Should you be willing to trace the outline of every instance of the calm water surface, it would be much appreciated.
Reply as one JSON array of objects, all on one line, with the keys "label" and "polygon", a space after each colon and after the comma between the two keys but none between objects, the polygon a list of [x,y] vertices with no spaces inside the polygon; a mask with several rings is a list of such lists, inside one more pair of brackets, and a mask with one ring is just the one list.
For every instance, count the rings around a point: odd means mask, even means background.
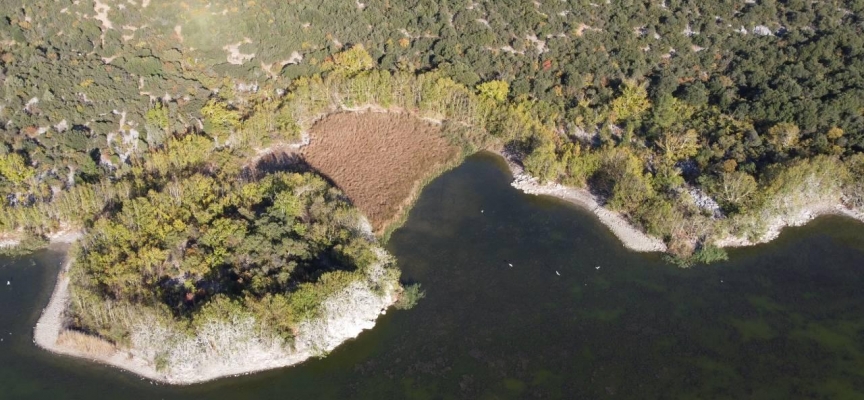
[{"label": "calm water surface", "polygon": [[510,188],[507,167],[496,157],[480,154],[427,186],[404,227],[395,232],[387,246],[398,258],[407,280],[421,282],[428,295],[414,310],[389,312],[375,328],[323,358],[299,366],[186,387],[160,386],[118,370],[41,351],[32,344],[32,328],[48,298],[63,257],[61,250],[46,250],[27,258],[0,258],[0,399],[460,399],[559,398],[719,399],[864,398],[864,225],[840,218],[822,218],[803,228],[788,229],[772,244],[732,252],[730,262],[684,270],[663,263],[660,257],[629,252],[589,213],[554,199],[527,196]]}]

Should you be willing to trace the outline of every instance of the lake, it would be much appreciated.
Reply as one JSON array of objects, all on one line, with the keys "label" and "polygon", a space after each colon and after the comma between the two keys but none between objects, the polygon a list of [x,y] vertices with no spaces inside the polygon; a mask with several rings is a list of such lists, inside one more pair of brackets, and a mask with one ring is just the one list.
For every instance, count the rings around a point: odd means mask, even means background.
[{"label": "lake", "polygon": [[510,176],[504,161],[490,154],[479,154],[427,185],[403,227],[394,232],[386,247],[399,259],[405,281],[420,282],[428,294],[413,311],[389,311],[374,328],[333,351],[327,358],[311,360],[299,366],[184,387],[158,385],[119,370],[76,359],[53,355],[32,344],[32,329],[48,299],[64,256],[62,248],[45,250],[28,257],[0,259],[0,373],[0,399],[463,399],[558,398],[721,399],[864,398],[864,224],[837,217],[823,217],[802,228],[788,229],[771,244],[730,251],[730,261],[683,270],[664,262],[660,255],[628,252],[589,212],[552,198],[526,195],[510,187]]}]

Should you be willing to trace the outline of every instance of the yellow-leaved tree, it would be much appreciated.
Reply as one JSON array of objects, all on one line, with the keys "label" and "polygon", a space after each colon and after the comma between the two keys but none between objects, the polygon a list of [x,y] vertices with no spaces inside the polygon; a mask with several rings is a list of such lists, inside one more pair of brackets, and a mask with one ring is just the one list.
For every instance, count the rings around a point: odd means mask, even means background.
[{"label": "yellow-leaved tree", "polygon": [[35,171],[30,167],[26,165],[23,157],[16,153],[10,153],[0,156],[0,175],[8,181],[14,186],[17,186],[22,184],[29,178],[34,175]]},{"label": "yellow-leaved tree", "polygon": [[632,80],[628,80],[624,82],[624,87],[621,95],[612,102],[611,107],[610,122],[623,121],[640,117],[646,111],[651,107],[645,86],[638,83]]},{"label": "yellow-leaved tree", "polygon": [[477,86],[478,93],[482,98],[486,98],[494,101],[497,103],[505,102],[509,93],[509,82],[498,80],[493,80],[481,84]]},{"label": "yellow-leaved tree", "polygon": [[657,146],[662,150],[667,161],[674,162],[694,156],[699,152],[699,136],[694,129],[689,129],[683,132],[664,132],[657,141]]},{"label": "yellow-leaved tree", "polygon": [[779,123],[768,129],[768,142],[778,151],[786,151],[797,146],[800,139],[800,130],[798,126],[792,123]]},{"label": "yellow-leaved tree", "polygon": [[345,73],[348,77],[363,71],[371,69],[375,66],[375,62],[366,50],[362,44],[357,44],[349,49],[335,54],[329,59],[322,63],[321,68],[326,71],[337,71]]}]

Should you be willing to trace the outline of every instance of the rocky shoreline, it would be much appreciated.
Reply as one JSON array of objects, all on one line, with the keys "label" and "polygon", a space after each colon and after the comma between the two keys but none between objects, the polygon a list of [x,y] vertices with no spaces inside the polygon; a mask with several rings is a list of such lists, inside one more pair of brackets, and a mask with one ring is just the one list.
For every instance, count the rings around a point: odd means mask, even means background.
[{"label": "rocky shoreline", "polygon": [[723,248],[738,247],[744,247],[767,243],[777,238],[780,234],[783,228],[790,227],[803,226],[818,217],[826,215],[835,215],[848,217],[864,223],[864,213],[850,209],[839,203],[821,203],[804,207],[795,213],[770,217],[764,234],[757,239],[749,239],[745,237],[735,236],[730,236],[720,239],[715,242],[715,246]]},{"label": "rocky shoreline", "polygon": [[586,209],[591,212],[618,237],[626,248],[638,252],[664,252],[668,249],[661,239],[648,235],[631,224],[621,215],[600,205],[596,197],[587,190],[569,187],[556,183],[540,183],[539,179],[526,173],[521,165],[517,163],[515,156],[501,150],[498,154],[505,159],[513,176],[512,186],[528,194],[554,196]]},{"label": "rocky shoreline", "polygon": [[[519,163],[517,157],[505,151],[494,152],[504,158],[513,176],[512,186],[528,194],[553,196],[584,208],[596,215],[602,224],[607,226],[626,248],[638,252],[667,252],[667,245],[660,239],[646,234],[626,220],[621,214],[603,207],[595,196],[585,189],[569,187],[554,182],[540,183],[539,179],[528,174]],[[791,213],[765,216],[767,228],[759,239],[749,239],[745,237],[731,235],[715,241],[712,245],[723,248],[751,246],[770,242],[778,237],[783,228],[804,225],[816,218],[825,215],[840,215],[864,222],[864,212],[852,210],[837,201],[813,204]]]},{"label": "rocky shoreline", "polygon": [[[34,344],[53,353],[83,358],[122,369],[157,382],[181,385],[199,383],[224,377],[243,375],[270,369],[285,367],[300,363],[312,357],[323,355],[375,325],[376,319],[398,299],[398,285],[388,284],[383,268],[384,258],[391,256],[379,249],[380,274],[370,274],[368,281],[356,283],[330,297],[322,306],[324,311],[321,317],[301,324],[292,344],[280,339],[255,333],[256,322],[252,319],[208,324],[197,337],[185,337],[158,323],[142,320],[139,330],[133,334],[131,348],[119,348],[96,337],[79,335],[92,342],[101,342],[94,346],[81,346],[72,341],[59,340],[67,330],[65,312],[70,302],[68,270],[74,260],[65,261],[52,295],[34,329]],[[157,354],[167,353],[173,361],[168,368],[158,368]],[[168,348],[153,348],[141,343],[157,343]]]}]

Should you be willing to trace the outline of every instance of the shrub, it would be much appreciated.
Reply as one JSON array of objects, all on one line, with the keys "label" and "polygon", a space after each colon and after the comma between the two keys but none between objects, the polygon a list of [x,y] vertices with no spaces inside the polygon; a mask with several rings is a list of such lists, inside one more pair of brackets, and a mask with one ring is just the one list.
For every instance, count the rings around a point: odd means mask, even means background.
[{"label": "shrub", "polygon": [[411,309],[416,306],[419,301],[420,300],[425,297],[426,293],[421,289],[421,285],[419,283],[406,286],[404,290],[397,301],[394,305],[397,309],[406,310]]}]

